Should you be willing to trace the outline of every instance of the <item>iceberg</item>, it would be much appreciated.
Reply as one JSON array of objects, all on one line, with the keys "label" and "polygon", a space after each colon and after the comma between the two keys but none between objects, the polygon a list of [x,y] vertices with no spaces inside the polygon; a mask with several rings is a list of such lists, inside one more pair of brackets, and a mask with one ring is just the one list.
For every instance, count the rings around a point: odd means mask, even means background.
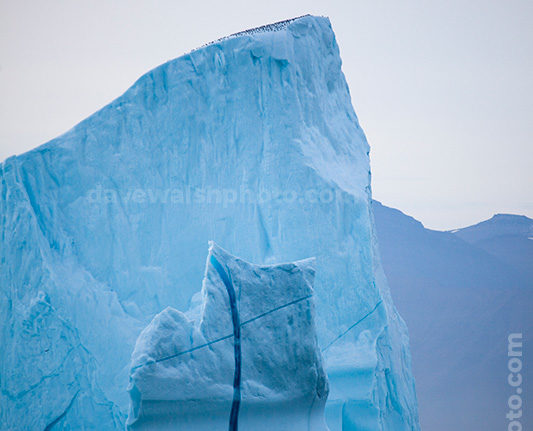
[{"label": "iceberg", "polygon": [[326,431],[324,408],[327,396],[327,381],[315,332],[312,287],[314,272],[310,260],[272,266],[256,266],[234,257],[211,243],[202,287],[191,309],[184,313],[169,307],[157,315],[139,337],[133,354],[130,381],[131,408],[128,422],[131,430],[237,430],[278,431],[307,430]]},{"label": "iceberg", "polygon": [[317,337],[331,386],[325,415],[330,430],[419,430],[417,404],[411,368],[407,328],[394,307],[380,263],[371,206],[369,148],[351,102],[334,33],[327,18],[306,16],[223,38],[162,65],[141,77],[126,93],[61,136],[25,154],[8,159],[0,165],[0,313],[3,317],[0,329],[0,422],[6,429],[124,429],[128,415],[130,358],[140,332],[168,306],[182,312],[190,308],[202,280],[205,261],[205,245],[210,239],[246,261],[267,265],[316,257],[314,291]]}]

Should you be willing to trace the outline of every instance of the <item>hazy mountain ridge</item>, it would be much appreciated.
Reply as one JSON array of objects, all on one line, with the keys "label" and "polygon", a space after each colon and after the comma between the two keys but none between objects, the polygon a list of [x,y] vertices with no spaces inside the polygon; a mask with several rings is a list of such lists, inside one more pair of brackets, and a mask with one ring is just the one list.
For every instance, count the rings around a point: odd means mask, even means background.
[{"label": "hazy mountain ridge", "polygon": [[[451,232],[444,232],[427,229],[415,219],[399,211],[374,201],[373,206],[379,245],[383,264],[395,302],[410,331],[411,347],[420,411],[422,429],[441,431],[448,430],[498,430],[506,426],[507,400],[512,391],[507,384],[507,335],[513,332],[524,332],[526,350],[533,325],[530,311],[533,307],[532,292],[533,283],[526,264],[528,257],[521,254],[523,242],[528,240],[526,226],[531,226],[531,219],[523,216],[499,215],[473,226]],[[526,386],[533,376],[530,370],[524,370]],[[525,430],[529,419],[526,415],[522,423]],[[526,404],[530,390],[524,388]]]},{"label": "hazy mountain ridge", "polygon": [[469,243],[495,256],[502,261],[522,272],[531,280],[533,276],[533,220],[523,215],[503,214],[496,214],[490,219],[465,228],[454,230],[452,233]]}]

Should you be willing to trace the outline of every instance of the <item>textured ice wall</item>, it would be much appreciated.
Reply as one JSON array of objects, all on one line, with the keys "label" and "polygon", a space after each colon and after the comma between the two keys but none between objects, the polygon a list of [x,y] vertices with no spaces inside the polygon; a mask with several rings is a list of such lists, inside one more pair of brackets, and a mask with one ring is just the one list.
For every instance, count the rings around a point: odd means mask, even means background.
[{"label": "textured ice wall", "polygon": [[185,311],[203,276],[206,242],[211,238],[236,255],[261,264],[317,257],[315,291],[319,343],[324,350],[331,387],[328,417],[331,429],[370,429],[418,429],[417,406],[410,366],[407,330],[395,310],[381,274],[370,205],[369,149],[352,107],[335,38],[328,19],[305,16],[275,30],[239,35],[206,46],[158,67],[138,80],[125,94],[60,137],[24,155],[8,159],[1,165],[0,212],[1,216],[0,279],[1,292],[0,419],[11,430],[40,429],[57,424],[67,427],[93,429],[122,429],[127,413],[128,362],[138,334],[156,314],[168,306]]},{"label": "textured ice wall", "polygon": [[297,430],[326,431],[324,410],[327,394],[327,381],[315,332],[312,287],[314,271],[309,260],[273,266],[257,266],[238,259],[213,244],[210,248],[202,288],[192,309],[184,314],[170,307],[157,315],[139,337],[133,354],[130,388],[132,406],[128,420],[132,430],[217,430],[292,431]]}]

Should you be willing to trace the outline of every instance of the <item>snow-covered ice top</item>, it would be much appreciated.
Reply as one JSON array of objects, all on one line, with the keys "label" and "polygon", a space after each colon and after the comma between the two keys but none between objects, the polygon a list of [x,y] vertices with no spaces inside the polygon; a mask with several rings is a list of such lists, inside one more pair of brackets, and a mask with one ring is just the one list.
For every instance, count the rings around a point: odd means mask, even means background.
[{"label": "snow-covered ice top", "polygon": [[167,306],[186,311],[203,277],[206,241],[213,239],[233,254],[260,264],[295,261],[316,255],[315,293],[317,336],[324,354],[331,387],[327,418],[332,429],[418,430],[417,405],[410,365],[407,330],[394,307],[380,269],[370,199],[369,148],[352,107],[335,37],[327,18],[307,16],[294,20],[276,31],[247,33],[216,42],[169,62],[145,74],[126,93],[61,136],[25,154],[6,160],[0,167],[0,211],[2,215],[0,257],[0,312],[2,316],[0,362],[1,369],[0,420],[13,429],[44,429],[53,422],[65,427],[93,429],[123,429],[129,402],[127,391],[130,356],[140,331]]},{"label": "snow-covered ice top", "polygon": [[132,429],[228,430],[228,424],[233,419],[236,429],[262,431],[326,430],[324,412],[327,393],[327,381],[315,332],[312,287],[314,272],[310,260],[271,266],[257,266],[234,257],[215,245],[211,244],[201,291],[191,309],[186,314],[169,307],[155,317],[139,337],[133,354],[130,388],[132,407],[128,421]]}]

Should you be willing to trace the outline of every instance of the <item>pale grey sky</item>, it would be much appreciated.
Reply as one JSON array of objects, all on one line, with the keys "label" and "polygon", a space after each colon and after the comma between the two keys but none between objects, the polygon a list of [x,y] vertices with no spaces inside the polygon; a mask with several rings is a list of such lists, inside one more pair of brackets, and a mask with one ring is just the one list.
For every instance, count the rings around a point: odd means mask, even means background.
[{"label": "pale grey sky", "polygon": [[484,0],[292,1],[288,0],[238,1],[95,0],[82,2],[73,0],[17,1],[0,0],[0,159],[29,150],[62,133],[122,93],[140,76],[157,65],[217,38],[248,28],[308,13],[329,16],[337,36],[354,106],[371,145],[374,197],[417,218],[430,228],[449,229],[467,225],[488,218],[497,211],[533,215],[531,183],[533,96],[533,2],[529,0]]}]

